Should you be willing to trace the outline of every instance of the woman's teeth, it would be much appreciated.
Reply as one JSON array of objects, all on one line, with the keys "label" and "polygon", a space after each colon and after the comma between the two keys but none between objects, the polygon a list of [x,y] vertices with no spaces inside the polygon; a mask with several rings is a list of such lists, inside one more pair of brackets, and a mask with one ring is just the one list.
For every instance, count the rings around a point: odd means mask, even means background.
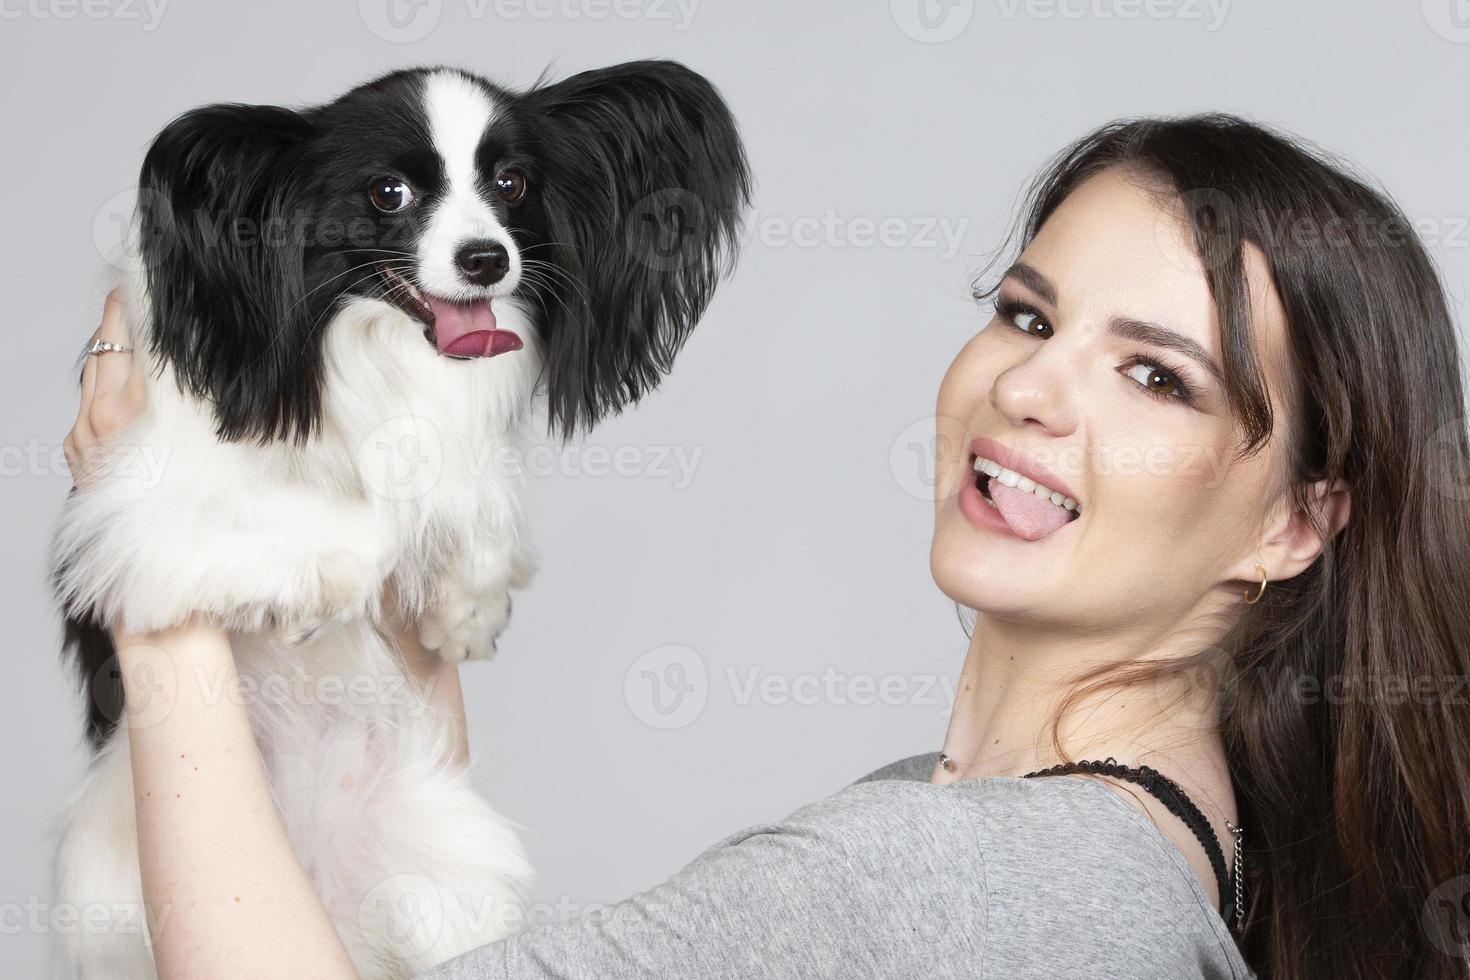
[{"label": "woman's teeth", "polygon": [[1033,493],[1039,498],[1048,500],[1054,504],[1076,512],[1080,515],[1080,507],[1075,500],[1036,482],[987,458],[977,456],[973,467],[975,471],[983,473],[1007,486]]}]

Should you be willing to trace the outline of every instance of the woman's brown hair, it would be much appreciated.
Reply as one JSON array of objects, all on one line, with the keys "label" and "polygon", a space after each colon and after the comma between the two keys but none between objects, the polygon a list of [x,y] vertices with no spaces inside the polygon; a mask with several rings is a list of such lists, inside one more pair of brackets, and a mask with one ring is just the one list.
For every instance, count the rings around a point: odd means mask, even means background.
[{"label": "woman's brown hair", "polygon": [[1243,435],[1241,455],[1260,451],[1276,427],[1262,369],[1254,355],[1242,248],[1249,242],[1263,253],[1286,314],[1294,388],[1284,444],[1294,500],[1310,515],[1310,484],[1344,478],[1351,487],[1351,516],[1335,538],[1318,526],[1326,545],[1317,561],[1293,579],[1272,583],[1258,603],[1248,605],[1218,644],[1181,660],[1151,660],[1084,674],[1058,714],[1097,689],[1202,673],[1221,680],[1221,726],[1246,839],[1244,955],[1263,980],[1466,977],[1470,972],[1470,878],[1470,823],[1470,464],[1457,339],[1441,283],[1411,224],[1389,196],[1315,146],[1238,117],[1215,113],[1185,117],[1119,120],[1097,129],[1059,153],[1035,180],[1024,204],[1021,237],[1028,243],[1073,188],[1102,169],[1119,168],[1146,181],[1186,217],[1215,302],[1228,403]]}]

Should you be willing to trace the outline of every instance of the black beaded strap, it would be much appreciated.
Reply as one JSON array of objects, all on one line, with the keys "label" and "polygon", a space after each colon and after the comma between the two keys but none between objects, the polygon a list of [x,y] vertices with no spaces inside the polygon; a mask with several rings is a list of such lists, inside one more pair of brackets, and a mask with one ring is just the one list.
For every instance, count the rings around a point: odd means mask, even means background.
[{"label": "black beaded strap", "polygon": [[1234,870],[1227,874],[1224,857],[1216,834],[1203,814],[1177,783],[1148,766],[1126,767],[1109,757],[1101,761],[1083,761],[1055,766],[1042,770],[1025,774],[1022,778],[1081,773],[1104,775],[1136,783],[1162,802],[1165,807],[1189,827],[1206,852],[1217,879],[1221,903],[1221,915],[1228,923],[1235,910]]}]

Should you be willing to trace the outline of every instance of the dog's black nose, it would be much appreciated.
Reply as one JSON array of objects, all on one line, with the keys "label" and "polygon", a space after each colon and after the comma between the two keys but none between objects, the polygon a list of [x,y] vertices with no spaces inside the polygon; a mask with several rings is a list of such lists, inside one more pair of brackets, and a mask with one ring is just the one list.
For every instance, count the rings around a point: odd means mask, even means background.
[{"label": "dog's black nose", "polygon": [[474,285],[488,286],[498,282],[508,273],[510,265],[507,249],[500,243],[488,239],[465,243],[456,254],[456,263],[467,280]]}]

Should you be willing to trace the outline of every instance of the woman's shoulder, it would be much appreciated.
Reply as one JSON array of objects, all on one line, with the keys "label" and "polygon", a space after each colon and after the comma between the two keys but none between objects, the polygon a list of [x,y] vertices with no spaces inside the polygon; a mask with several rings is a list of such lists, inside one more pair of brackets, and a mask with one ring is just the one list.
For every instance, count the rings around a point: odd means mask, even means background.
[{"label": "woman's shoulder", "polygon": [[[832,796],[793,814],[798,826],[834,823],[850,834],[859,827],[870,844],[888,851],[883,859],[912,870],[898,855],[943,854],[945,862],[981,884],[989,958],[996,958],[997,975],[1020,975],[1021,960],[1060,942],[1084,944],[1112,959],[1097,974],[1151,976],[1165,950],[1199,963],[1206,976],[1250,976],[1232,936],[1186,858],[1147,815],[1100,782],[1082,777],[1035,779],[1001,776],[934,784],[929,782],[939,754],[931,752],[899,759],[862,776]],[[1133,968],[1133,957],[1148,957],[1153,962]]]}]

